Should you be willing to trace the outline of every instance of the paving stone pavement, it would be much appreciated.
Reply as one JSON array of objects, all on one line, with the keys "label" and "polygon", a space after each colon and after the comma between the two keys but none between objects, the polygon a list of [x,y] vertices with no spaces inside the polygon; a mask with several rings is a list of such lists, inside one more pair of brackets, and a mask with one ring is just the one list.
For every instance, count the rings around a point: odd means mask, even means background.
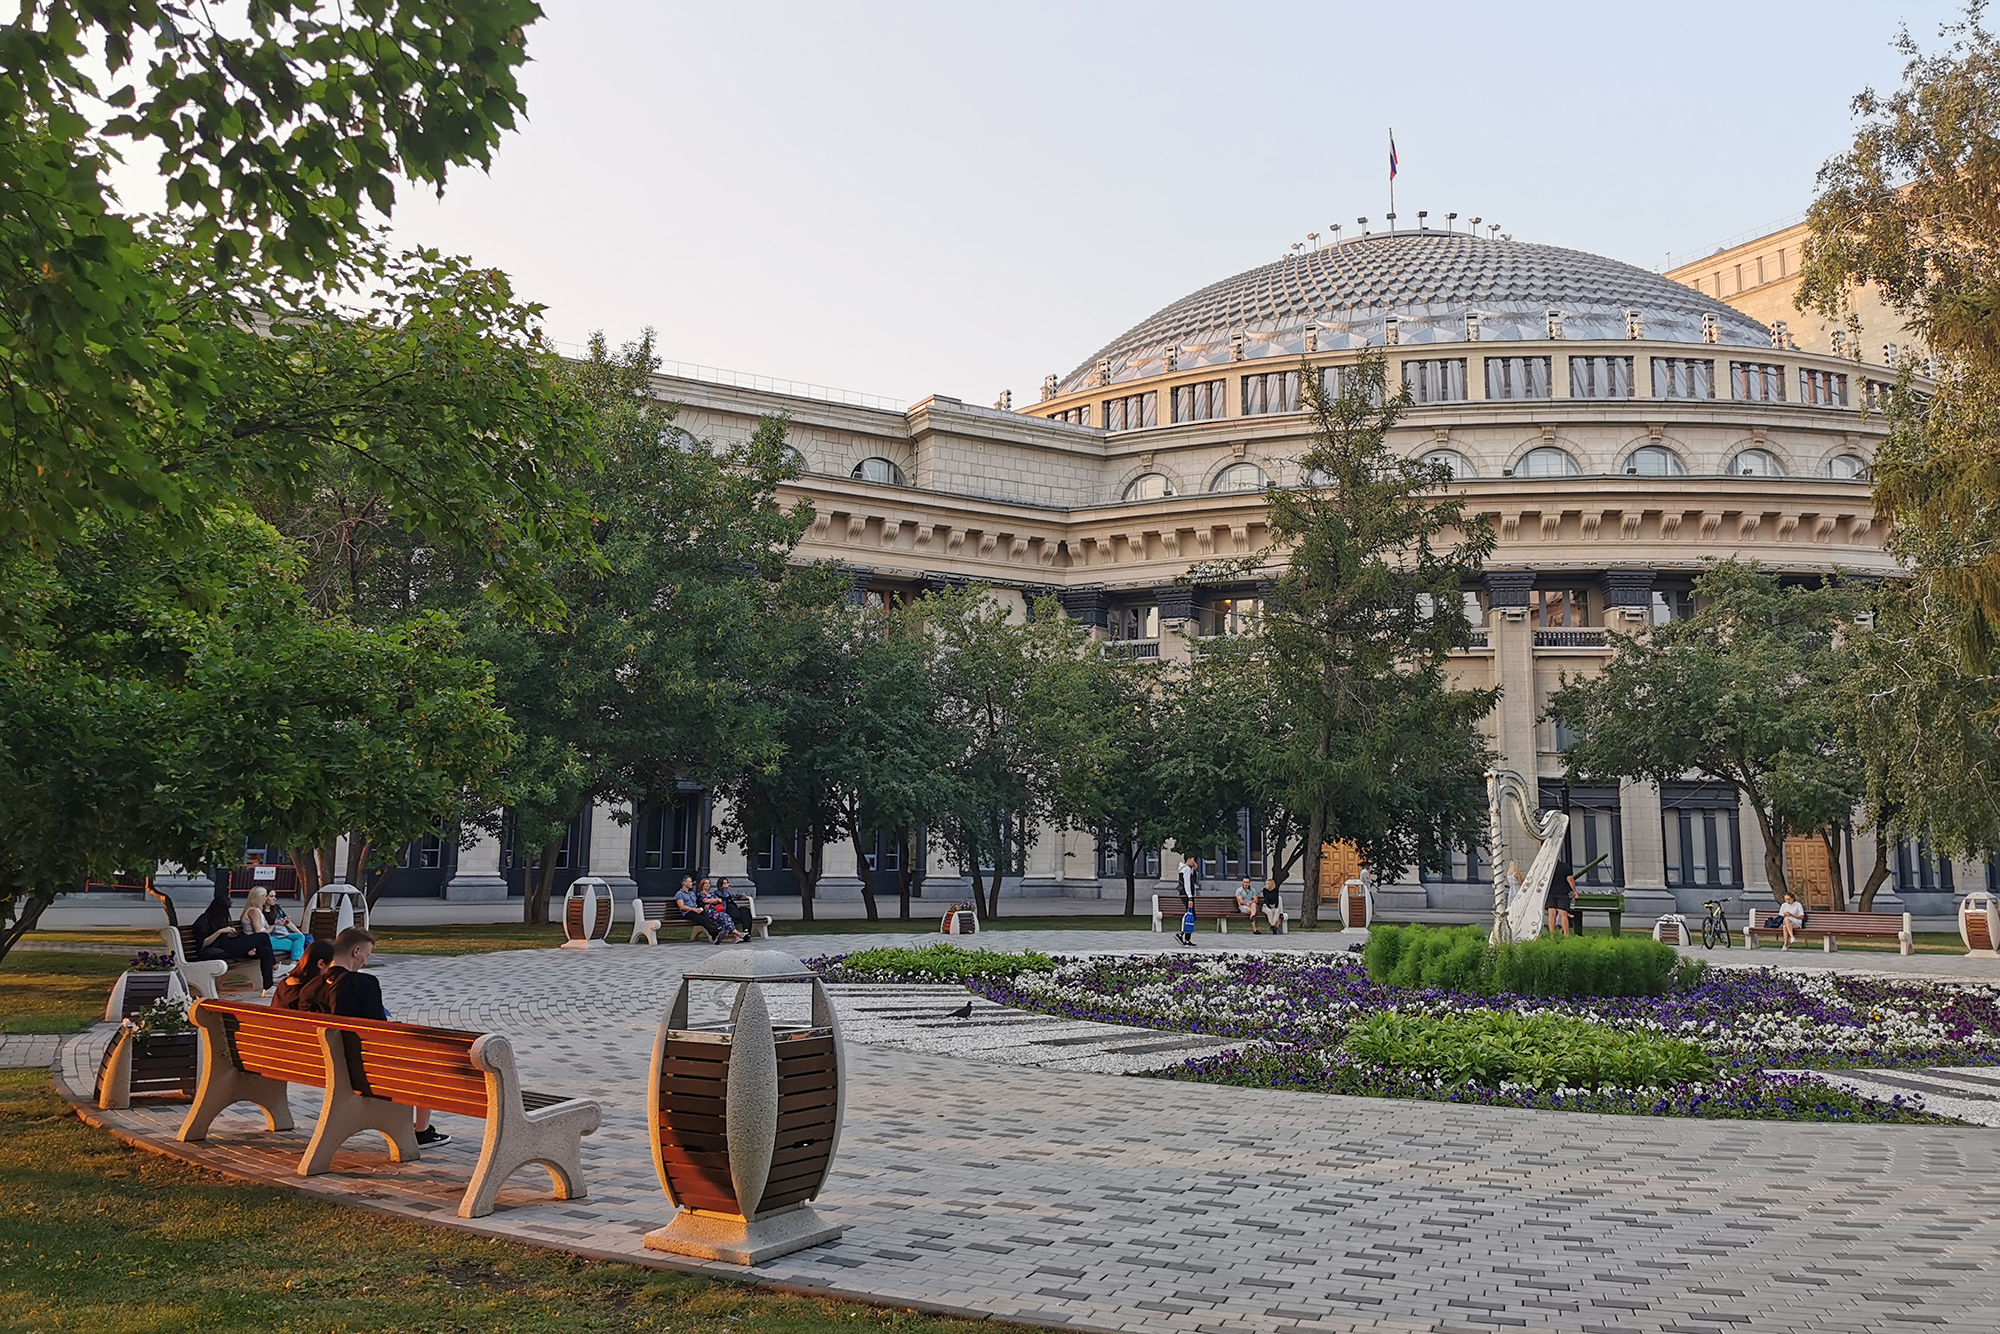
[{"label": "paving stone pavement", "polygon": [[[1993,1328],[2000,1278],[1992,1253],[2000,1188],[1992,1174],[1996,1135],[1985,1128],[1703,1122],[1524,1112],[1207,1086],[884,1047],[857,1039],[899,995],[923,1023],[924,990],[861,988],[839,1001],[850,1033],[848,1122],[821,1211],[849,1228],[840,1241],[759,1267],[756,1278],[1057,1326],[1198,1333],[1279,1330],[1433,1331],[1550,1328],[1595,1333]],[[173,1145],[183,1106],[94,1114],[116,1129],[228,1171],[496,1235],[654,1264],[639,1235],[669,1216],[646,1147],[643,1083],[653,1032],[683,969],[706,950],[618,948],[386,961],[381,982],[399,1018],[508,1032],[530,1086],[599,1097],[605,1127],[584,1142],[588,1199],[554,1203],[538,1173],[516,1176],[494,1217],[464,1225],[451,1214],[477,1152],[479,1124],[441,1116],[456,1142],[412,1165],[391,1166],[372,1136],[355,1139],[325,1178],[291,1176],[317,1108],[310,1090],[293,1095],[301,1131],[272,1136],[248,1108],[225,1113],[208,1145]],[[87,1087],[108,1027],[66,1043],[62,1073],[75,1090]],[[1041,949],[1104,945],[1102,934],[1054,932]],[[837,937],[828,948],[859,949],[871,938]],[[741,1270],[686,1264],[736,1278]]]},{"label": "paving stone pavement", "polygon": [[0,1035],[0,1069],[46,1068],[56,1065],[64,1039],[63,1035],[37,1034]]}]

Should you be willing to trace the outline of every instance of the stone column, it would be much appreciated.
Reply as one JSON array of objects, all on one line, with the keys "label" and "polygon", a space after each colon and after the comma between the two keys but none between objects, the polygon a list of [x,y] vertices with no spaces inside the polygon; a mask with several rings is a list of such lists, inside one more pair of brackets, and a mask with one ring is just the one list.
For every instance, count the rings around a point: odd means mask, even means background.
[{"label": "stone column", "polygon": [[[1651,619],[1652,587],[1656,572],[1650,569],[1615,569],[1605,571],[1600,578],[1605,610],[1604,625],[1608,628],[1624,629],[1628,632],[1642,628]],[[1614,615],[1625,623],[1613,626]]]},{"label": "stone column", "polygon": [[[1494,746],[1498,753],[1497,767],[1519,774],[1532,795],[1538,793],[1539,769],[1536,729],[1533,630],[1526,615],[1534,575],[1527,571],[1495,571],[1486,573],[1489,600],[1488,633],[1492,653],[1493,681],[1503,693],[1493,715]],[[1502,808],[1508,857],[1527,863],[1534,851],[1525,832],[1516,827],[1510,806]]]},{"label": "stone column", "polygon": [[[588,874],[606,881],[615,902],[629,901],[637,894],[638,885],[631,873],[634,840],[638,832],[637,822],[631,820],[631,808],[628,803],[592,802],[589,814],[588,857]],[[618,815],[626,816],[627,823],[618,823]]]},{"label": "stone column", "polygon": [[497,836],[482,829],[476,831],[471,845],[459,849],[456,871],[444,887],[444,899],[451,902],[503,902],[509,895],[507,883],[500,873],[502,846]]},{"label": "stone column", "polygon": [[1160,628],[1160,656],[1163,661],[1188,662],[1193,654],[1193,641],[1198,633],[1194,604],[1195,590],[1190,586],[1169,585],[1156,588],[1154,594],[1159,608]]}]

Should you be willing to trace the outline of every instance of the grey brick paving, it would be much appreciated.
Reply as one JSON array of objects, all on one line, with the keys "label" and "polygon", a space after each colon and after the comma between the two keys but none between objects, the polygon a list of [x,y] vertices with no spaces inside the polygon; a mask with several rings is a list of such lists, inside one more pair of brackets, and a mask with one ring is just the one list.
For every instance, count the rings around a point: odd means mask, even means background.
[{"label": "grey brick paving", "polygon": [[60,1035],[34,1034],[0,1035],[0,1069],[46,1068],[56,1065],[64,1038]]},{"label": "grey brick paving", "polygon": [[[863,1004],[924,1016],[922,993],[864,990],[840,1000],[853,1031],[882,1030],[850,1045],[850,1119],[821,1209],[850,1228],[839,1242],[759,1268],[761,1279],[1053,1325],[1157,1331],[1492,1331],[1528,1327],[1586,1331],[1992,1329],[2000,1281],[1993,1257],[2000,1184],[1992,1182],[1996,1135],[1987,1129],[1698,1122],[1533,1113],[1204,1086],[1089,1072],[1055,1046],[1025,1065],[1001,1055],[1035,1024],[980,1029],[996,1060],[899,1049],[892,1015],[858,1013]],[[583,1143],[591,1197],[562,1205],[532,1172],[516,1177],[493,1217],[463,1227],[543,1244],[652,1262],[638,1238],[669,1215],[646,1149],[642,1085],[653,1029],[684,967],[704,951],[661,948],[388,960],[381,981],[398,1018],[507,1031],[532,1085],[600,1097],[605,1128]],[[302,1131],[270,1136],[248,1109],[225,1114],[207,1146],[174,1146],[217,1168],[456,1226],[452,1211],[476,1153],[478,1123],[439,1118],[458,1140],[419,1163],[392,1167],[370,1137],[354,1140],[325,1178],[292,1177],[315,1103],[304,1089],[294,1095]],[[168,1148],[183,1108],[154,1107],[103,1116],[114,1127]],[[86,1088],[108,1028],[64,1045],[64,1078]],[[1006,945],[1075,950],[1104,940],[1055,932]],[[827,947],[856,949],[871,938],[840,937]]]}]

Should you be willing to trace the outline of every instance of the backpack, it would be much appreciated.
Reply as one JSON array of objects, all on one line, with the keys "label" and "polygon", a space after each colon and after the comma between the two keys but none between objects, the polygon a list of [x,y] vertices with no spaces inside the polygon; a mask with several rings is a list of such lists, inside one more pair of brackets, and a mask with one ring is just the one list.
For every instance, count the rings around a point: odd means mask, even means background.
[{"label": "backpack", "polygon": [[339,966],[329,964],[323,971],[299,988],[294,1008],[302,1012],[329,1014],[335,1013],[335,998],[340,981],[348,975],[349,970]]}]

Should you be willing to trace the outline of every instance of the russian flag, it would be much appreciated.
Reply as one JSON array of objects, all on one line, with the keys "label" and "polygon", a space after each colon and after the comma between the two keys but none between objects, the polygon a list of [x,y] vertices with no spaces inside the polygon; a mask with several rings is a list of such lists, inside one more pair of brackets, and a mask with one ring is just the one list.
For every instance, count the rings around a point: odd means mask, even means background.
[{"label": "russian flag", "polygon": [[1389,142],[1389,176],[1392,181],[1397,174],[1398,159],[1392,130]]}]

